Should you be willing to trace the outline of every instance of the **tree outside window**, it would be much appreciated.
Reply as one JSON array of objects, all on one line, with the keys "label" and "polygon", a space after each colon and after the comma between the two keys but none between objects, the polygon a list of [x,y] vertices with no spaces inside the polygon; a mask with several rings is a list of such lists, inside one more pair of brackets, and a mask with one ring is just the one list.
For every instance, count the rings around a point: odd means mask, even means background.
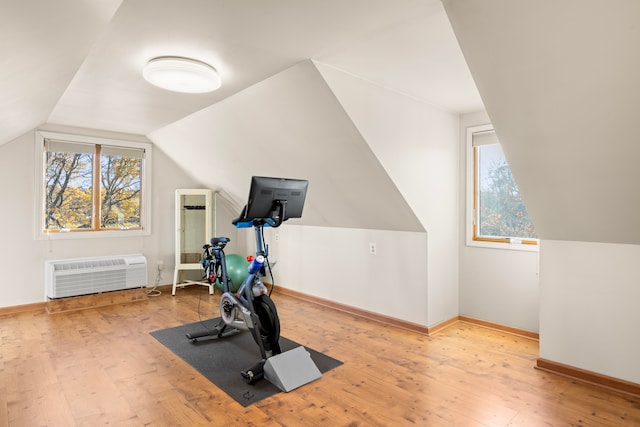
[{"label": "tree outside window", "polygon": [[114,228],[141,228],[141,187],[142,165],[142,151],[129,149],[125,151],[112,147],[104,147],[101,151],[101,184],[100,227],[105,229]]},{"label": "tree outside window", "polygon": [[72,231],[125,230],[142,228],[142,181],[145,149],[82,143],[44,139],[45,160],[44,165],[44,230],[48,232]]},{"label": "tree outside window", "polygon": [[474,194],[473,240],[510,243],[537,244],[538,237],[533,224],[529,216],[506,158],[493,130],[473,134]]}]

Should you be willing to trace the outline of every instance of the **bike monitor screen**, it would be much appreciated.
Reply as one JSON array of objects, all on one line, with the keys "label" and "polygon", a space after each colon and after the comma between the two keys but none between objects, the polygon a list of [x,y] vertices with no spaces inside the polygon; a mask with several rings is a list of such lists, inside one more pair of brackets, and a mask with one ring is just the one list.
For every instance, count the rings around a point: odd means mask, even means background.
[{"label": "bike monitor screen", "polygon": [[283,221],[292,218],[301,218],[308,185],[308,180],[252,176],[250,191],[245,218],[247,220],[273,218],[277,213],[278,202],[285,202],[285,207]]}]

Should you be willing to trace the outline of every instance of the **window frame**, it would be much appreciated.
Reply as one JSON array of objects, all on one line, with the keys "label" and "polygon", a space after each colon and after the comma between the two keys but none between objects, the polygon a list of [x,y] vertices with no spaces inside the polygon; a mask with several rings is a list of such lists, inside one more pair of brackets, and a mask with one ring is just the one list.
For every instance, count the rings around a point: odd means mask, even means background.
[{"label": "window frame", "polygon": [[[126,237],[147,236],[151,234],[151,188],[152,144],[145,142],[126,139],[116,139],[104,137],[83,135],[42,130],[36,130],[35,135],[35,163],[36,167],[35,176],[35,240],[62,239],[75,239],[113,237]],[[71,143],[109,146],[127,149],[144,149],[144,157],[141,174],[141,227],[129,229],[96,229],[76,231],[48,231],[44,229],[45,207],[46,207],[44,183],[46,149],[45,145],[47,139],[62,141]]]},{"label": "window frame", "polygon": [[539,239],[516,239],[493,237],[477,237],[476,234],[478,215],[476,207],[478,202],[477,197],[478,172],[476,158],[476,151],[473,145],[473,140],[474,134],[490,132],[495,130],[492,124],[487,124],[476,126],[468,127],[466,134],[466,218],[465,226],[466,232],[466,242],[467,246],[502,249],[539,252]]}]

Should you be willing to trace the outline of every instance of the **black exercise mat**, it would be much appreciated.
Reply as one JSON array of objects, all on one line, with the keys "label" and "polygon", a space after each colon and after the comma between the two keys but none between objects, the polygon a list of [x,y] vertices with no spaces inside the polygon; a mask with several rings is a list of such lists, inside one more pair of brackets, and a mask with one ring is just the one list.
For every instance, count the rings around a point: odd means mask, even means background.
[{"label": "black exercise mat", "polygon": [[[225,338],[215,339],[205,337],[193,342],[186,337],[187,333],[195,333],[212,328],[220,322],[218,318],[171,328],[152,332],[151,335],[237,401],[244,406],[248,406],[260,400],[280,392],[278,388],[265,379],[259,381],[253,385],[246,384],[239,373],[253,366],[262,359],[258,347],[249,331],[243,331]],[[317,368],[323,373],[340,366],[342,362],[325,355],[305,346]],[[281,351],[285,352],[301,345],[281,336],[280,341]]]}]

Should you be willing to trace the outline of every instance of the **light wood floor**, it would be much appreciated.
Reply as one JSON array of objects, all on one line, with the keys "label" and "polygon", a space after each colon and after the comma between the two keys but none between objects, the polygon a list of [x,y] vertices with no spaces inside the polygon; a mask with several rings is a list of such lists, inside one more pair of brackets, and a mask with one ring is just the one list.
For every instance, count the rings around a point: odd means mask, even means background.
[{"label": "light wood floor", "polygon": [[279,294],[273,296],[281,316],[282,335],[341,360],[345,363],[316,381],[287,393],[280,393],[245,409],[150,336],[148,332],[218,316],[217,295],[211,296],[197,287],[179,290],[174,298],[168,292],[147,301],[52,315],[36,312],[0,316],[0,426],[192,426],[199,425],[232,426],[408,426],[575,426],[640,425],[640,399],[573,382],[565,378],[534,369],[538,342],[460,322],[431,337],[387,326]]}]

